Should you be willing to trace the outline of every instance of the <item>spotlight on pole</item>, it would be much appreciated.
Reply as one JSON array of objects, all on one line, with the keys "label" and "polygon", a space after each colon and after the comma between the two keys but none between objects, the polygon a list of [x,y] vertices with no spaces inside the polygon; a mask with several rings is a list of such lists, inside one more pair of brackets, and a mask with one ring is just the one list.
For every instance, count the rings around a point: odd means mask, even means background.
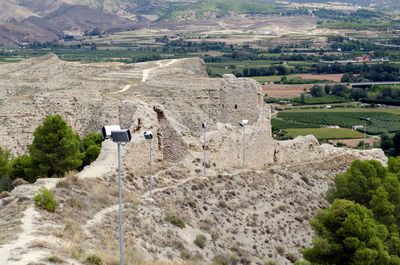
[{"label": "spotlight on pole", "polygon": [[120,244],[120,265],[124,265],[123,254],[123,245],[122,222],[122,200],[121,177],[120,154],[120,147],[121,143],[126,143],[131,141],[131,134],[129,130],[121,130],[120,125],[114,125],[110,126],[103,126],[102,131],[103,139],[112,139],[112,141],[117,143],[118,147],[118,175],[119,197],[119,222]]},{"label": "spotlight on pole", "polygon": [[149,141],[149,175],[150,190],[150,194],[149,196],[151,199],[152,195],[152,144],[151,144],[153,137],[153,133],[150,131],[145,131],[144,134],[145,139]]},{"label": "spotlight on pole", "polygon": [[204,157],[203,161],[204,167],[204,179],[206,176],[206,132],[207,124],[206,122],[202,122],[202,125],[201,123],[204,133]]},{"label": "spotlight on pole", "polygon": [[243,156],[242,154],[243,162],[243,168],[245,168],[245,127],[248,123],[250,121],[246,120],[242,120],[239,124],[239,127],[240,125],[243,129]]}]

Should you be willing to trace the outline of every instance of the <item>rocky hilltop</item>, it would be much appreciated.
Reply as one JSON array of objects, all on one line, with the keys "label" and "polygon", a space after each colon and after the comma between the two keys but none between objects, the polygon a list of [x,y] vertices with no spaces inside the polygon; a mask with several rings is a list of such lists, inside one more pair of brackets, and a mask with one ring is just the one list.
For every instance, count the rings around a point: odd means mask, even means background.
[{"label": "rocky hilltop", "polygon": [[[206,264],[216,259],[225,259],[246,264],[258,264],[270,260],[280,264],[289,264],[300,257],[299,250],[311,244],[312,232],[307,220],[327,204],[324,195],[336,174],[342,172],[353,159],[377,159],[386,164],[386,158],[381,150],[358,151],[322,145],[312,136],[300,137],[290,141],[275,141],[270,134],[271,108],[263,102],[261,87],[256,81],[227,75],[217,79],[208,78],[204,62],[198,58],[166,60],[134,64],[109,63],[83,64],[62,61],[51,55],[0,66],[0,135],[3,146],[11,149],[14,155],[25,153],[32,140],[33,130],[50,114],[60,114],[81,136],[99,131],[102,125],[118,124],[132,131],[132,141],[122,148],[123,158],[124,228],[128,264],[139,264],[144,261],[185,262],[192,264]],[[96,254],[107,264],[118,263],[118,234],[116,170],[116,145],[107,139],[98,159],[79,173],[71,173],[61,181],[41,179],[37,184],[19,186],[6,198],[0,200],[2,221],[0,243],[0,264],[22,264],[26,261],[46,263],[46,257],[56,255],[69,264],[79,264],[90,254]],[[40,184],[53,189],[60,206],[53,215],[33,207],[31,197]],[[153,154],[154,191],[152,200],[148,198],[148,144],[142,135],[145,130],[152,130],[155,136],[152,142]],[[202,167],[203,143],[201,121],[207,121],[207,177],[203,177]],[[237,125],[241,119],[248,119],[250,124],[246,128],[246,169],[242,169],[242,129]],[[206,236],[206,242],[203,248],[193,242],[199,234]],[[171,215],[184,222],[184,228],[171,224]]]}]

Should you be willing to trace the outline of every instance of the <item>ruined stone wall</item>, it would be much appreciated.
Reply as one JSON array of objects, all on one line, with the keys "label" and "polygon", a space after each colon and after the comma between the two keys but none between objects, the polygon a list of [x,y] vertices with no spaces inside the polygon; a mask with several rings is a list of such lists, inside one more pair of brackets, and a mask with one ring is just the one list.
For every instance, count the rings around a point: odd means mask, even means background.
[{"label": "ruined stone wall", "polygon": [[[154,134],[153,145],[153,154],[155,159],[177,162],[197,160],[202,157],[202,121],[208,122],[207,133],[209,162],[216,164],[215,169],[220,170],[242,166],[242,128],[237,125],[243,119],[249,120],[249,124],[246,128],[246,167],[257,169],[265,167],[271,163],[291,163],[308,161],[317,157],[327,157],[338,150],[321,147],[316,143],[297,141],[282,143],[273,141],[271,134],[271,110],[262,100],[261,86],[254,80],[226,75],[222,78],[208,78],[204,62],[197,58],[170,60],[133,64],[85,64],[62,62],[54,54],[7,65],[0,65],[0,128],[1,146],[10,149],[14,155],[19,155],[27,151],[32,141],[34,129],[41,124],[47,115],[60,114],[74,130],[79,132],[82,137],[89,133],[99,132],[102,125],[120,124],[124,128],[131,129],[133,137],[132,142],[125,147],[127,163],[134,168],[132,172],[146,172],[148,168],[148,146],[143,137],[143,131],[152,130]],[[385,157],[380,152],[376,157]]]},{"label": "ruined stone wall", "polygon": [[254,80],[250,79],[238,79],[232,75],[224,75],[224,81],[220,88],[220,108],[218,120],[220,122],[229,123],[236,126],[241,120],[249,120],[250,124],[256,122],[259,117],[260,111],[262,104],[261,86]]}]

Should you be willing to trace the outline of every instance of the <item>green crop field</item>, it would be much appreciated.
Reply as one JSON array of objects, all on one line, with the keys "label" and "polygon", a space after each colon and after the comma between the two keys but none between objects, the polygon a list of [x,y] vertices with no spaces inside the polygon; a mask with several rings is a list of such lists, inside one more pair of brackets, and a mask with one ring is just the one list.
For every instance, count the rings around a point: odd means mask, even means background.
[{"label": "green crop field", "polygon": [[[277,75],[279,76],[265,76],[249,77],[253,79],[254,79],[259,82],[277,82],[281,81],[282,75]],[[293,79],[299,76],[296,75],[294,74],[292,75],[287,75],[285,76],[289,79]]]},{"label": "green crop field", "polygon": [[363,134],[357,131],[351,130],[352,129],[334,128],[289,128],[291,129],[286,129],[287,133],[286,135],[294,138],[298,136],[304,136],[312,134],[313,135],[318,139],[320,140],[329,139],[354,139],[363,138]]},{"label": "green crop field", "polygon": [[385,131],[392,132],[400,131],[400,115],[383,111],[377,111],[371,110],[354,108],[356,109],[342,109],[320,110],[307,110],[287,111],[279,112],[277,117],[283,120],[300,123],[324,126],[331,125],[337,125],[344,128],[350,128],[355,125],[361,125],[364,123],[360,119],[361,117],[370,118],[371,122],[367,124],[367,132],[370,134],[379,134]]},{"label": "green crop field", "polygon": [[[304,98],[304,104],[323,104],[338,103],[351,102],[351,99],[343,98],[345,97],[330,96],[326,96],[324,97],[308,97]],[[296,99],[292,99],[292,101],[301,103],[301,99],[299,98],[294,98]]]},{"label": "green crop field", "polygon": [[278,131],[282,129],[295,128],[320,128],[321,126],[317,124],[301,123],[290,121],[275,119],[271,119],[271,125],[273,129],[273,130]]}]

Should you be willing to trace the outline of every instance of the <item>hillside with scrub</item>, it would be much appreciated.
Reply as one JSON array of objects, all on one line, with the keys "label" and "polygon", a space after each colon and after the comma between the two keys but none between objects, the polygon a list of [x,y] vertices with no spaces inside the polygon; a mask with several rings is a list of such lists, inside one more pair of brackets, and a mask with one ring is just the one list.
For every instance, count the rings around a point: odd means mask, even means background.
[{"label": "hillside with scrub", "polygon": [[[333,184],[335,175],[344,172],[354,159],[376,160],[386,166],[387,158],[381,149],[361,150],[334,147],[328,144],[320,145],[315,137],[310,135],[287,141],[278,141],[272,138],[271,125],[271,107],[263,102],[261,86],[254,80],[227,75],[214,79],[208,77],[204,61],[197,58],[164,60],[133,64],[111,63],[84,64],[61,61],[54,54],[0,66],[1,90],[1,123],[0,134],[2,139],[1,179],[9,182],[1,196],[0,263],[23,264],[30,262],[49,264],[57,262],[67,264],[116,264],[119,260],[117,161],[117,145],[109,139],[102,141],[98,134],[103,125],[119,124],[132,132],[132,141],[121,147],[123,226],[125,257],[127,264],[169,264],[173,262],[185,264],[290,264],[303,258],[301,250],[312,246],[313,231],[308,222],[319,210],[330,206],[324,195]],[[143,132],[153,130],[152,151],[152,169],[153,183],[152,198],[149,197],[149,142],[144,139]],[[200,121],[207,121],[206,176],[203,172],[203,132]],[[237,123],[243,119],[249,119],[245,132],[245,168],[243,168],[243,130]]]}]

